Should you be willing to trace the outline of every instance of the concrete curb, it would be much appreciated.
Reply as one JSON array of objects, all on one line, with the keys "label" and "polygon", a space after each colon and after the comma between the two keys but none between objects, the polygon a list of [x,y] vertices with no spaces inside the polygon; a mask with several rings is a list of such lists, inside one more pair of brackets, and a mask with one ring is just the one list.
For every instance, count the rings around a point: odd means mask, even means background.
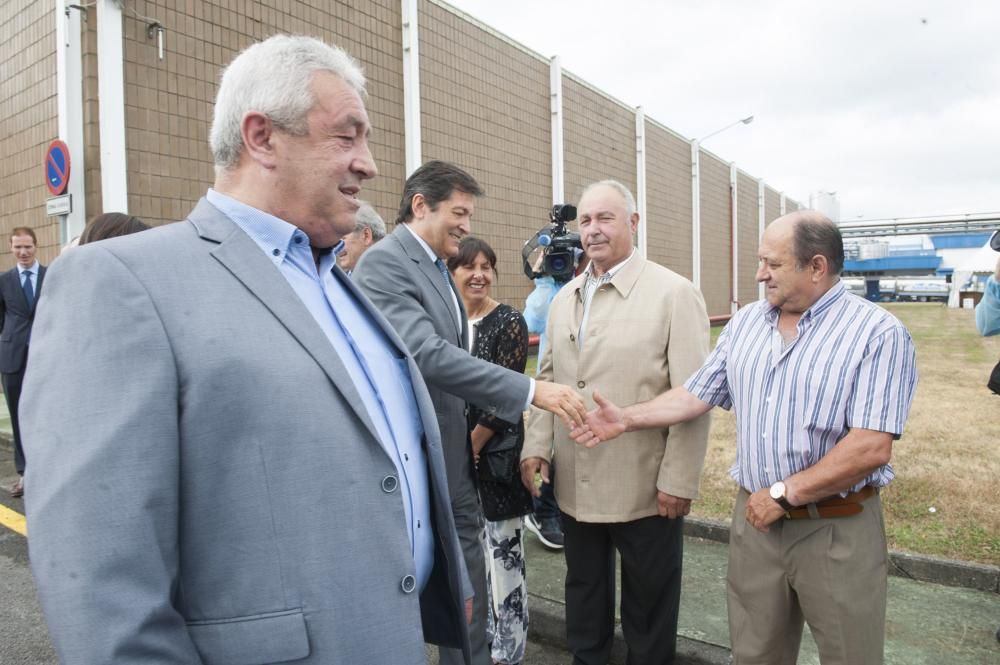
[{"label": "concrete curb", "polygon": [[[529,638],[559,648],[565,648],[565,607],[562,603],[529,593]],[[728,648],[684,637],[678,635],[676,665],[730,665],[730,652]],[[626,662],[627,650],[623,634],[620,625],[616,625],[614,642],[610,662],[616,665],[622,665]]]},{"label": "concrete curb", "polygon": [[[889,551],[890,563],[889,574],[901,577],[950,586],[1000,593],[1000,567],[900,552]],[[688,516],[685,520],[685,535],[729,544],[729,522],[699,518]]]}]

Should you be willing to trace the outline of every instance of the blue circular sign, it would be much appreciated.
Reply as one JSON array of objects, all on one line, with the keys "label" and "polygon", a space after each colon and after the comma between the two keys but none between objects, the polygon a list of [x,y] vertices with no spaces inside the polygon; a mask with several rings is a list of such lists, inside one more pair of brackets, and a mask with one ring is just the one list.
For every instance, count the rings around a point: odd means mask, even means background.
[{"label": "blue circular sign", "polygon": [[45,162],[46,184],[50,192],[55,196],[63,194],[68,186],[70,174],[70,153],[67,145],[62,140],[53,140],[46,152]]}]

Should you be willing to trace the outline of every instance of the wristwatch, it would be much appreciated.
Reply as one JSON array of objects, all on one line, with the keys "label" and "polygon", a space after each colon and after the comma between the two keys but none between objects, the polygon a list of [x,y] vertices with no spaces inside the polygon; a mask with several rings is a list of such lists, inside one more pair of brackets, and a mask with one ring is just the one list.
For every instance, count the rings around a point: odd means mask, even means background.
[{"label": "wristwatch", "polygon": [[769,496],[780,505],[783,509],[788,510],[792,507],[786,498],[786,484],[782,481],[777,481],[769,487]]}]

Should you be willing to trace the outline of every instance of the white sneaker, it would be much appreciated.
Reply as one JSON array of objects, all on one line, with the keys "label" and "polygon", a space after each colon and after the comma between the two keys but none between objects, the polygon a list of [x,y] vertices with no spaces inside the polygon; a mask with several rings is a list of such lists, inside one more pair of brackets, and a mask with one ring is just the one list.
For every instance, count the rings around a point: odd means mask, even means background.
[{"label": "white sneaker", "polygon": [[537,536],[540,541],[546,548],[557,551],[564,548],[564,541],[563,534],[558,519],[554,517],[538,520],[534,514],[529,514],[525,522],[528,529]]}]

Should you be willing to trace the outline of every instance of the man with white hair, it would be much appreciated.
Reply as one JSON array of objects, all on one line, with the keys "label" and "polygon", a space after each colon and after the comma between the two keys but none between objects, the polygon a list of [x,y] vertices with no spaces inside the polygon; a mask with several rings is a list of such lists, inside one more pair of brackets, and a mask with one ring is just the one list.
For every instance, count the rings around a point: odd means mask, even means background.
[{"label": "man with white hair", "polygon": [[364,252],[386,235],[386,225],[375,209],[368,203],[362,202],[357,214],[357,220],[354,230],[343,238],[343,249],[338,255],[337,260],[338,264],[343,271],[349,275],[353,272],[355,265]]},{"label": "man with white hair", "polygon": [[[535,476],[539,470],[545,483],[553,455],[558,469],[553,486],[562,517],[567,574],[565,591],[567,643],[575,665],[606,665],[610,657],[615,623],[615,550],[622,560],[621,618],[630,663],[658,664],[674,662],[680,593],[683,521],[696,494],[707,443],[708,420],[704,418],[678,427],[634,434],[622,445],[589,450],[576,446],[565,430],[555,430],[552,416],[533,408],[521,457],[522,480],[536,495]],[[551,304],[547,326],[549,345],[540,361],[539,379],[575,386],[583,397],[595,389],[627,401],[654,395],[689,378],[708,354],[709,321],[701,294],[689,280],[636,254],[633,240],[640,221],[633,196],[623,184],[608,179],[586,187],[577,208],[581,242],[591,264],[558,292]]]},{"label": "man with white hair", "polygon": [[31,560],[51,638],[63,664],[382,663],[423,664],[425,640],[468,651],[465,599],[472,595],[454,529],[434,408],[405,343],[333,263],[340,238],[354,229],[362,184],[377,174],[369,148],[363,73],[347,53],[314,38],[276,36],[245,49],[226,69],[219,87],[210,139],[217,169],[215,185],[183,222],[74,249],[52,269],[32,342],[31,404],[21,412],[33,463],[27,488]]}]

